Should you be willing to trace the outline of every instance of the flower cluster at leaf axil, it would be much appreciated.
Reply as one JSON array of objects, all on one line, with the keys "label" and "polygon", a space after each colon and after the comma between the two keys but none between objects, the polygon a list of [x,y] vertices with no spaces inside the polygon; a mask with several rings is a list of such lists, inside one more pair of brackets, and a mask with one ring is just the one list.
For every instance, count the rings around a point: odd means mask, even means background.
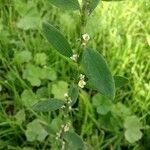
[{"label": "flower cluster at leaf axil", "polygon": [[84,88],[84,87],[86,84],[85,79],[85,75],[81,74],[80,75],[80,79],[78,83],[78,85],[80,88]]},{"label": "flower cluster at leaf axil", "polygon": [[88,33],[86,33],[82,35],[82,41],[83,39],[82,44],[84,47],[90,39],[90,37]]},{"label": "flower cluster at leaf axil", "polygon": [[77,62],[77,61],[79,57],[79,55],[78,54],[74,54],[70,57],[73,61]]}]

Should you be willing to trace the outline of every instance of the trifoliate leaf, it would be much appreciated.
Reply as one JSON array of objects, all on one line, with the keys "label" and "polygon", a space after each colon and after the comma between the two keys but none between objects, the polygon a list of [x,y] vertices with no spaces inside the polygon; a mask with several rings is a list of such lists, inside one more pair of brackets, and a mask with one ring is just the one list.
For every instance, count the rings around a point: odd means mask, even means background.
[{"label": "trifoliate leaf", "polygon": [[27,125],[27,129],[25,133],[26,136],[28,141],[32,142],[37,140],[38,141],[42,142],[46,137],[48,134],[44,129],[38,120],[35,120],[33,121]]},{"label": "trifoliate leaf", "polygon": [[111,100],[105,97],[100,94],[96,94],[92,99],[93,104],[96,108],[97,109],[97,113],[104,115],[106,114],[111,110],[112,106],[112,102],[110,101]]}]

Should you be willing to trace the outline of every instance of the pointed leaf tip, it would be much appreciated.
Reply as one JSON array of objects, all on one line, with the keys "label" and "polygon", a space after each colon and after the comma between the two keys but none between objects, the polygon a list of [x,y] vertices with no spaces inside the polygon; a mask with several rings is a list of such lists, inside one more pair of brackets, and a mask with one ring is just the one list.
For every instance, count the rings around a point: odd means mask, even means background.
[{"label": "pointed leaf tip", "polygon": [[73,54],[71,47],[67,40],[65,38],[60,31],[50,24],[46,23],[43,23],[42,29],[43,31],[43,33],[46,38],[51,45],[61,54],[68,57],[71,57]]}]

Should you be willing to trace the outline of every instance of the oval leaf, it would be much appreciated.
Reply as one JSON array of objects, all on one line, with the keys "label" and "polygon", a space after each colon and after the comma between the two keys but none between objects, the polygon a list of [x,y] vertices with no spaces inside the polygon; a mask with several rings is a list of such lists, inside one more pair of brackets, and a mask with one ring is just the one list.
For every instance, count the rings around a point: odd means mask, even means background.
[{"label": "oval leaf", "polygon": [[78,0],[49,0],[49,2],[57,7],[64,9],[73,10],[79,10],[80,8],[80,6]]},{"label": "oval leaf", "polygon": [[115,86],[117,88],[119,88],[123,86],[129,82],[130,81],[126,78],[122,76],[114,76]]},{"label": "oval leaf", "polygon": [[85,49],[83,53],[82,59],[82,63],[84,71],[91,83],[97,91],[98,91],[102,94],[112,99],[115,97],[115,85],[114,80],[109,69],[105,60],[104,59],[98,52],[91,49]]},{"label": "oval leaf", "polygon": [[94,10],[97,6],[99,4],[100,0],[92,0],[89,4],[90,14],[93,10],[94,12]]},{"label": "oval leaf", "polygon": [[71,105],[73,106],[76,102],[79,94],[79,90],[77,86],[73,84],[72,84],[69,89],[69,90],[68,94],[72,101]]},{"label": "oval leaf", "polygon": [[68,42],[65,38],[60,32],[60,31],[51,25],[47,23],[43,23],[43,32],[44,34],[47,39],[56,50],[61,54],[68,57],[71,57],[73,53],[71,48]]},{"label": "oval leaf", "polygon": [[42,112],[53,111],[61,108],[64,104],[64,102],[60,100],[56,99],[49,99],[51,100],[42,101],[38,103],[33,106],[33,110],[38,112]]},{"label": "oval leaf", "polygon": [[84,149],[84,145],[83,141],[80,137],[79,135],[74,132],[73,132],[68,131],[64,133],[64,138],[68,143],[68,144],[77,148],[78,149]]}]

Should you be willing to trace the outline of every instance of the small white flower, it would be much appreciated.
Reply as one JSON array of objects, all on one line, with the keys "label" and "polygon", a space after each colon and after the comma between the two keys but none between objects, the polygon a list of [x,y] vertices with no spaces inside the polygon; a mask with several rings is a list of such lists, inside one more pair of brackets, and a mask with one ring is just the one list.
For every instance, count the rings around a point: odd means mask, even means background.
[{"label": "small white flower", "polygon": [[86,42],[87,42],[91,39],[90,38],[89,34],[86,33],[82,35],[83,40]]},{"label": "small white flower", "polygon": [[64,109],[65,108],[64,104],[61,108],[62,109]]},{"label": "small white flower", "polygon": [[69,126],[67,124],[64,128],[64,132],[67,132],[69,130]]},{"label": "small white flower", "polygon": [[86,75],[80,74],[80,80],[84,80],[85,76]]},{"label": "small white flower", "polygon": [[64,97],[67,98],[69,97],[67,92],[66,94],[65,92]]},{"label": "small white flower", "polygon": [[72,110],[72,108],[73,107],[69,106],[69,110]]},{"label": "small white flower", "polygon": [[79,56],[78,54],[74,54],[70,57],[73,61],[77,61],[77,60]]},{"label": "small white flower", "polygon": [[87,83],[83,80],[81,80],[78,82],[78,86],[81,88],[85,88],[84,87],[86,84]]}]

